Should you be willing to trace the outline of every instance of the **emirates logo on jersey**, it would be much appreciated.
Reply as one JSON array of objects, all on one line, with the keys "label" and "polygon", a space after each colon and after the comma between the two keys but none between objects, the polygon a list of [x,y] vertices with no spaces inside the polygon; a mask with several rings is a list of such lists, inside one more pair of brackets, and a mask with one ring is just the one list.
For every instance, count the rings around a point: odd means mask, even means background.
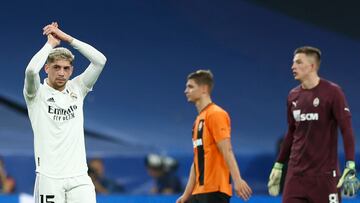
[{"label": "emirates logo on jersey", "polygon": [[320,101],[318,97],[316,97],[313,101],[314,108],[315,107],[317,107],[320,103]]},{"label": "emirates logo on jersey", "polygon": [[66,121],[75,118],[75,111],[76,111],[78,107],[75,105],[71,106],[67,109],[57,108],[49,105],[48,108],[48,114],[50,114],[53,118],[54,121]]}]

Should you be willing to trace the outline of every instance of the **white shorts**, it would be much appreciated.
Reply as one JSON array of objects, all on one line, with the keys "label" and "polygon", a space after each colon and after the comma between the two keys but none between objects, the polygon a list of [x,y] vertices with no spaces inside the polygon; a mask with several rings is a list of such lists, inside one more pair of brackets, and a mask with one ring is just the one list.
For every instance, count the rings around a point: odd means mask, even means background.
[{"label": "white shorts", "polygon": [[68,178],[51,178],[41,174],[37,173],[35,182],[34,193],[35,203],[96,203],[96,198],[95,189],[90,177],[86,175]]}]

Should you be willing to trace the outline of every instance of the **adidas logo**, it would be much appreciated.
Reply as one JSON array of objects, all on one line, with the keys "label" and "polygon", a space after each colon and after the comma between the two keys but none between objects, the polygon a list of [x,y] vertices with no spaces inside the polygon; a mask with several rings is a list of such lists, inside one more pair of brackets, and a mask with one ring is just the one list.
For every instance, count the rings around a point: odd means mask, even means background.
[{"label": "adidas logo", "polygon": [[54,98],[52,97],[48,99],[47,98],[47,102],[55,102]]}]

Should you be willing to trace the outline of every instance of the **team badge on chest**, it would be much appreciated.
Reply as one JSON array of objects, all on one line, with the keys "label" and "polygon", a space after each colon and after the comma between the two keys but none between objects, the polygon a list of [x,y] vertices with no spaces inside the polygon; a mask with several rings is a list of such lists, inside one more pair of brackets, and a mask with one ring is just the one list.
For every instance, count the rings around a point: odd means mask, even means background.
[{"label": "team badge on chest", "polygon": [[315,107],[317,107],[319,105],[320,101],[318,97],[316,97],[313,101],[314,108]]},{"label": "team badge on chest", "polygon": [[72,99],[72,100],[76,100],[77,98],[77,93],[76,95],[73,91],[72,93],[71,91],[70,96]]}]

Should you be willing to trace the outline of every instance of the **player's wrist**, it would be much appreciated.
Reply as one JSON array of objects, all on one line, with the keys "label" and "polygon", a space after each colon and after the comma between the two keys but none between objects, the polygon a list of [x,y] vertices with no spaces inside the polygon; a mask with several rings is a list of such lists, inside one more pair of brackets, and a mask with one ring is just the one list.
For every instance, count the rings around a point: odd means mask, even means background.
[{"label": "player's wrist", "polygon": [[189,200],[189,198],[191,195],[191,193],[184,192],[182,195],[182,198],[185,202],[188,198]]},{"label": "player's wrist", "polygon": [[72,36],[68,35],[67,34],[66,41],[70,44],[73,42],[74,38]]},{"label": "player's wrist", "polygon": [[282,170],[283,168],[283,164],[279,162],[275,162],[274,166],[272,167],[275,169]]},{"label": "player's wrist", "polygon": [[44,45],[50,47],[52,49],[56,47],[57,45],[54,43],[50,41],[46,41],[48,42]]},{"label": "player's wrist", "polygon": [[346,164],[346,168],[348,168],[354,170],[355,170],[355,162],[353,161],[347,161]]}]

